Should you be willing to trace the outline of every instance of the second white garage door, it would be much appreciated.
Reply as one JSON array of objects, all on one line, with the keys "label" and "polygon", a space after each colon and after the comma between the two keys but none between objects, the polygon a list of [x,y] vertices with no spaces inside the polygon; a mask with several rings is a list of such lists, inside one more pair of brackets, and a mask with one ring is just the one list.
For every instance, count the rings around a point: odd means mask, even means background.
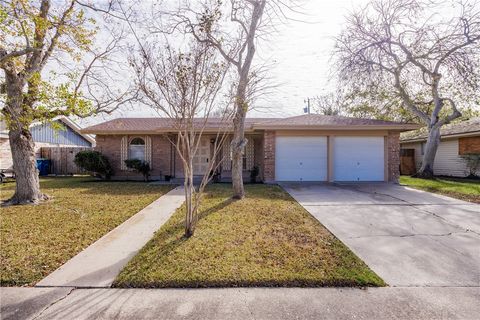
[{"label": "second white garage door", "polygon": [[333,147],[334,181],[384,181],[384,137],[335,137]]},{"label": "second white garage door", "polygon": [[327,177],[327,138],[323,136],[300,137],[290,136],[277,136],[275,147],[275,173],[277,181],[326,181]]}]

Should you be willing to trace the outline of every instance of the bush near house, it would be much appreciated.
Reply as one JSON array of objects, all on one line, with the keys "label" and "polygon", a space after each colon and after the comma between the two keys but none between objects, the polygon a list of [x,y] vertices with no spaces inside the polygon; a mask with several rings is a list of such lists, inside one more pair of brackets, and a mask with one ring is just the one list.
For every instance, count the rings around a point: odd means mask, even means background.
[{"label": "bush near house", "polygon": [[108,158],[101,153],[97,151],[91,150],[85,150],[77,153],[74,160],[75,164],[81,168],[85,170],[101,176],[101,177],[105,179],[109,179],[113,174],[113,170],[109,162]]},{"label": "bush near house", "polygon": [[124,161],[127,168],[133,169],[142,174],[144,178],[145,181],[148,181],[150,174],[151,169],[149,163],[141,160],[139,159],[128,159]]},{"label": "bush near house", "polygon": [[479,177],[478,173],[480,170],[480,154],[464,154],[466,155],[461,155],[462,159],[466,162],[467,169],[469,170],[468,173],[468,177],[471,178]]},{"label": "bush near house", "polygon": [[251,171],[250,174],[250,181],[251,183],[255,183],[257,182],[257,178],[260,172],[259,168],[258,166],[254,166]]}]

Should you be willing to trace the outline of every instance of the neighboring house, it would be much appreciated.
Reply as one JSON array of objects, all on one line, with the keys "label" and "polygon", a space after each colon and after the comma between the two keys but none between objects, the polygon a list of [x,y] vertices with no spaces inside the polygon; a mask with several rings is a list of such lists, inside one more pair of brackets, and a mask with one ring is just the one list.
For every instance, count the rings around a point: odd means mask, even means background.
[{"label": "neighboring house", "polygon": [[[467,168],[466,163],[461,156],[467,154],[480,154],[480,116],[463,122],[445,125],[441,129],[441,140],[435,158],[433,170],[435,175],[440,175],[460,177],[464,177],[468,175],[469,171]],[[410,150],[409,154],[414,157],[415,169],[417,170],[421,167],[422,159],[427,138],[427,132],[425,128],[401,134],[401,151],[406,154],[406,150]]]},{"label": "neighboring house", "polygon": [[[95,144],[95,139],[91,136],[80,132],[80,127],[73,121],[65,117],[61,117],[55,120],[63,126],[63,129],[56,129],[49,123],[34,123],[30,128],[35,145],[35,151],[38,159],[40,156],[40,151],[41,147],[93,147]],[[0,169],[11,169],[13,164],[8,134],[8,130],[4,121],[0,121]]]},{"label": "neighboring house", "polygon": [[[244,176],[248,176],[251,169],[256,165],[260,170],[260,177],[264,182],[285,181],[388,181],[397,182],[399,175],[399,132],[420,128],[418,125],[375,120],[317,115],[312,114],[280,119],[264,119],[248,118],[245,125],[247,144],[243,160]],[[84,129],[81,132],[96,135],[96,148],[110,159],[116,179],[141,179],[139,174],[126,168],[123,160],[131,158],[143,159],[152,165],[152,179],[162,179],[167,175],[183,178],[182,165],[170,141],[175,141],[175,131],[172,120],[164,118],[122,118],[98,124]],[[214,141],[216,130],[226,127],[217,119],[209,119],[195,161],[194,174],[203,175],[206,163],[211,160],[211,145]],[[230,144],[228,140],[222,152],[225,157],[220,169],[221,179],[228,182],[231,178]],[[165,136],[170,135],[170,140]]]}]

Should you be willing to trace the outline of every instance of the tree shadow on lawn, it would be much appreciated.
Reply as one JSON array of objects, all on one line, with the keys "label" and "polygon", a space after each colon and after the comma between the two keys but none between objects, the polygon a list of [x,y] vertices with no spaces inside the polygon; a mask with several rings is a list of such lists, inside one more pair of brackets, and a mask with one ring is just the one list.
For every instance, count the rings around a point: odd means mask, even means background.
[{"label": "tree shadow on lawn", "polygon": [[[157,233],[146,245],[139,254],[144,258],[141,259],[143,264],[148,257],[155,257],[155,259],[168,256],[183,244],[191,239],[186,237],[184,233],[185,223],[183,215],[180,220],[169,224],[165,224]],[[230,198],[222,201],[213,206],[201,211],[198,215],[197,223],[208,216],[225,208],[235,201]],[[113,282],[112,287],[149,287],[144,284],[127,283],[117,277],[117,279]],[[185,210],[184,206],[176,210]],[[155,254],[149,254],[151,250],[155,251]],[[135,262],[137,258],[134,258],[130,263]]]},{"label": "tree shadow on lawn", "polygon": [[[185,207],[183,204],[178,210],[182,210],[182,218],[178,221],[172,222],[174,223],[164,225],[158,232],[162,234],[158,239],[158,243],[162,243],[159,250],[155,256],[157,257],[162,256],[167,256],[179,246],[190,239],[184,236],[185,220],[184,216],[185,212]],[[202,210],[200,210],[197,216],[197,227],[199,222],[212,214],[216,213],[241,200],[230,198],[226,196],[225,189],[222,188],[222,194],[217,196],[225,196],[225,199],[221,200],[217,203]],[[207,191],[207,196],[202,201],[208,200],[208,196],[212,197],[215,193],[215,187]],[[270,189],[277,188],[281,191],[280,187],[276,186],[265,186]],[[280,200],[289,201],[289,199],[275,199]],[[253,196],[249,198],[258,198],[258,196]],[[173,238],[173,240],[168,241],[169,238]],[[157,246],[152,243],[153,248]],[[290,197],[287,193],[286,197]],[[295,201],[292,197],[291,200]]]},{"label": "tree shadow on lawn", "polygon": [[[97,194],[126,195],[135,195],[156,194],[160,191],[166,191],[172,189],[178,185],[160,185],[150,184],[150,182],[136,181],[112,181],[98,180],[93,177],[47,177],[45,178],[41,178],[41,190],[47,194],[48,194],[56,190],[63,192],[66,190],[73,190],[77,194],[89,194],[93,195]],[[7,185],[2,186],[1,190],[13,192],[15,189],[15,183],[10,183]]]},{"label": "tree shadow on lawn", "polygon": [[[144,276],[156,271],[159,266],[157,261],[168,260],[175,256],[175,252],[190,241],[196,239],[184,237],[184,206],[180,208],[182,216],[174,216],[175,221],[163,226],[154,237],[130,263],[134,263],[125,268],[126,272],[122,271],[111,286],[121,288],[171,288],[224,287],[254,287],[258,286],[265,287],[330,287],[343,286],[347,287],[368,286],[381,286],[385,285],[380,278],[378,283],[368,277],[364,279],[360,272],[358,276],[343,275],[344,272],[349,272],[348,268],[344,271],[340,267],[332,276],[319,279],[311,279],[298,275],[289,279],[281,278],[277,279],[261,278],[252,280],[240,278],[224,279],[184,280],[163,278],[158,281]],[[225,209],[241,200],[226,198],[218,202],[214,199],[215,203],[203,209],[198,216],[198,222],[220,211]],[[335,254],[342,255],[342,251],[349,251],[339,240],[336,245],[343,248]],[[319,221],[315,220],[311,222],[321,225]],[[348,255],[347,260],[353,258]],[[349,265],[348,261],[344,264]]]},{"label": "tree shadow on lawn", "polygon": [[[197,224],[203,219],[214,213],[219,211],[227,207],[231,204],[237,200],[231,199],[233,198],[228,198],[215,205],[200,211],[197,215]],[[170,235],[172,235],[181,232],[185,227],[185,219],[181,219],[181,220],[173,224],[167,228],[160,231]],[[179,210],[183,210],[182,215],[185,209],[183,205]],[[182,236],[182,239],[187,240],[186,236]]]}]

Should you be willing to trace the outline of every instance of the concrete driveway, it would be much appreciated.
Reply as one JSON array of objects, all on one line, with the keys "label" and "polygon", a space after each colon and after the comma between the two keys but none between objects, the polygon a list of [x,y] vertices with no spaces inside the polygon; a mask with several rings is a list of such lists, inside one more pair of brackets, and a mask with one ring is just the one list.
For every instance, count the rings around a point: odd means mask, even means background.
[{"label": "concrete driveway", "polygon": [[391,286],[433,286],[476,287],[480,286],[480,205],[474,204],[397,185],[383,183],[355,184],[304,184],[287,183],[282,185],[299,203],[351,249]]}]

